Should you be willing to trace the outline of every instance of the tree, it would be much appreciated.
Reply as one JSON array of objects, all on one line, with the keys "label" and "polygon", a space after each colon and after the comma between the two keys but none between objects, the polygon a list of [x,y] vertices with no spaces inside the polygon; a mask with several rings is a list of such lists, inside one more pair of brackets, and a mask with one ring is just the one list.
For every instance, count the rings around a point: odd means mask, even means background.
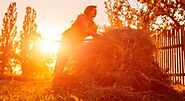
[{"label": "tree", "polygon": [[123,2],[118,1],[120,0],[115,0],[113,5],[112,6],[112,1],[111,0],[107,0],[106,2],[105,0],[105,5],[107,16],[108,14],[108,19],[112,27],[122,27],[123,26],[122,22],[119,17],[121,16],[121,12],[120,12],[122,8],[121,6]]},{"label": "tree", "polygon": [[[112,27],[113,26],[120,27],[120,25],[122,25],[121,27],[129,27],[134,26],[141,29],[149,29],[154,31],[159,30],[161,31],[162,30],[166,29],[177,28],[185,24],[185,2],[180,0],[137,0],[137,7],[132,7],[129,2],[129,0],[113,0],[115,1],[110,0],[106,0],[105,3],[106,12],[108,16],[109,21]],[[122,24],[116,24],[118,23],[118,22]]]},{"label": "tree", "polygon": [[14,61],[13,57],[15,56],[16,52],[16,50],[17,44],[15,40],[17,32],[17,26],[15,25],[16,23],[17,17],[16,4],[15,2],[11,2],[9,6],[7,12],[6,12],[4,17],[3,20],[3,24],[2,33],[0,37],[0,52],[1,50],[0,57],[0,67],[1,67],[0,69],[1,73],[7,72],[12,73],[12,68],[11,64],[13,60]]},{"label": "tree", "polygon": [[24,18],[23,27],[23,31],[20,32],[21,41],[20,42],[20,50],[21,58],[20,62],[21,60],[22,74],[25,75],[31,75],[34,73],[30,71],[32,70],[32,69],[30,65],[30,62],[32,58],[31,53],[34,47],[38,44],[38,40],[40,39],[40,35],[41,34],[37,33],[37,24],[35,22],[36,15],[36,11],[30,7],[26,7],[26,13]]}]

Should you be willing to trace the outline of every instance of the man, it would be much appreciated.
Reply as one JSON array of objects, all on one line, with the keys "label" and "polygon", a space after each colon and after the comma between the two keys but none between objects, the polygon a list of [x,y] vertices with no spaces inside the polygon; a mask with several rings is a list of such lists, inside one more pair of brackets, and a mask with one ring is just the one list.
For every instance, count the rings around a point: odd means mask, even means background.
[{"label": "man", "polygon": [[65,31],[62,35],[62,41],[60,47],[59,52],[56,63],[55,70],[55,75],[54,79],[55,79],[59,76],[60,76],[63,71],[64,73],[64,68],[69,59],[70,55],[74,53],[76,46],[77,48],[79,44],[82,43],[87,36],[91,36],[95,37],[97,34],[97,26],[94,22],[94,17],[95,17],[97,13],[96,6],[92,5],[89,6],[85,8],[84,13],[80,14],[71,26],[70,28]]},{"label": "man", "polygon": [[92,5],[91,5],[87,7],[86,8],[83,14],[80,14],[72,25],[71,28],[70,28],[63,33],[63,40],[82,40],[80,41],[84,40],[84,38],[90,35],[92,36],[96,35],[97,27],[97,25],[93,22],[95,21],[93,21],[97,11],[96,10],[96,6]]}]

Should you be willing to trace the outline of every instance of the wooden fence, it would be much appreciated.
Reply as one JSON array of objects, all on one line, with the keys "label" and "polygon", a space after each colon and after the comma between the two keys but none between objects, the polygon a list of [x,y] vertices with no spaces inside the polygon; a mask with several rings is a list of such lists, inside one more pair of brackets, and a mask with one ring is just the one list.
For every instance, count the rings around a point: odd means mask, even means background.
[{"label": "wooden fence", "polygon": [[158,62],[163,71],[164,72],[168,74],[171,78],[174,83],[179,83],[185,85],[185,26],[182,27],[178,29],[172,29],[164,33],[159,35],[158,38],[159,43],[160,41],[159,48],[159,53],[157,58],[157,62]]}]

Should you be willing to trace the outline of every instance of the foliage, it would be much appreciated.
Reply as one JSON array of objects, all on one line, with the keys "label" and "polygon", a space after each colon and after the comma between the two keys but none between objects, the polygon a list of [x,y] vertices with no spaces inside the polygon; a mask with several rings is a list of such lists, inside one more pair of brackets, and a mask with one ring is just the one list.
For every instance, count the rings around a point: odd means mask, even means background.
[{"label": "foliage", "polygon": [[166,29],[170,29],[173,27],[175,28],[180,27],[180,26],[185,24],[185,2],[180,0],[137,0],[137,7],[133,7],[129,2],[129,0],[113,0],[115,1],[110,0],[106,0],[105,3],[106,12],[108,16],[109,21],[111,25],[111,26],[116,27],[129,27],[129,28],[134,26],[138,28],[145,29],[149,29],[155,31],[160,31]]},{"label": "foliage", "polygon": [[0,73],[13,74],[17,75],[18,74],[15,73],[19,73],[18,75],[20,75],[23,71],[23,75],[33,75],[41,73],[43,73],[39,75],[51,75],[51,68],[47,68],[50,66],[47,66],[52,64],[51,61],[53,61],[53,57],[49,56],[47,56],[41,51],[39,42],[41,38],[41,34],[37,32],[37,25],[35,22],[36,16],[36,12],[33,8],[29,7],[26,7],[26,12],[23,23],[22,31],[18,34],[17,33],[17,26],[15,25],[17,18],[16,3],[12,2],[14,3],[11,3],[5,16],[3,20],[3,26],[2,33],[0,36],[0,68]]},{"label": "foliage", "polygon": [[4,18],[3,19],[3,26],[2,33],[0,37],[0,43],[1,41],[0,50],[1,50],[0,57],[1,64],[0,67],[1,67],[0,69],[1,73],[6,72],[12,73],[12,67],[16,61],[15,59],[16,55],[16,51],[17,45],[18,45],[16,41],[17,27],[15,24],[17,19],[16,3],[14,2],[10,4],[6,13],[5,14]]},{"label": "foliage", "polygon": [[[21,36],[20,45],[20,53],[21,57],[20,59],[23,75],[33,75],[33,74],[35,70],[38,66],[36,67],[34,67],[36,63],[37,62],[34,62],[32,61],[37,60],[36,61],[39,59],[34,57],[37,55],[35,54],[39,54],[40,53],[35,53],[39,51],[38,46],[38,42],[40,38],[40,34],[38,33],[37,32],[37,24],[35,22],[36,15],[36,11],[30,7],[26,7],[26,12],[23,24],[23,31],[20,32],[20,38]],[[30,63],[32,62],[33,62],[34,63]],[[42,58],[41,56],[40,58]]]}]

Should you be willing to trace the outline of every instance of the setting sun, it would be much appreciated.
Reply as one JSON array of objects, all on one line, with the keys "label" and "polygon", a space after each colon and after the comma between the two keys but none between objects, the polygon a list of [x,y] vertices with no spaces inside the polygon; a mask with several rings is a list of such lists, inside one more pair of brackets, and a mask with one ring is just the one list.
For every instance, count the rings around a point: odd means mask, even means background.
[{"label": "setting sun", "polygon": [[52,54],[57,52],[59,47],[59,43],[57,42],[52,41],[48,40],[50,41],[44,40],[40,40],[39,44],[40,44],[42,51],[49,54]]},{"label": "setting sun", "polygon": [[39,43],[41,48],[43,51],[44,52],[48,54],[52,54],[57,52],[59,47],[59,42],[61,38],[61,34],[63,30],[63,28],[62,28],[58,25],[50,24],[46,24],[38,28],[39,32],[40,34],[41,32],[41,39]]}]

